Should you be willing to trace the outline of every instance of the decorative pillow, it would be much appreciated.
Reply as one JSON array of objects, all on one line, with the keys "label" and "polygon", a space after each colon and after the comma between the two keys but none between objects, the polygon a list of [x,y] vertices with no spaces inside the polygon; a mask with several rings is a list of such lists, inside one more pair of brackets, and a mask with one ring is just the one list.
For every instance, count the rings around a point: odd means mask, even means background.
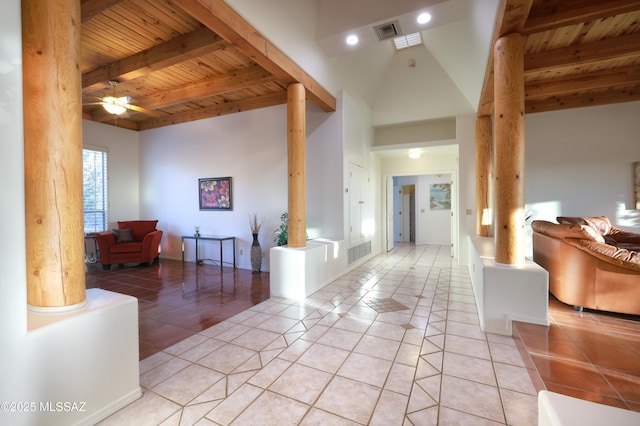
[{"label": "decorative pillow", "polygon": [[135,220],[131,221],[120,221],[117,223],[119,229],[131,229],[133,237],[135,241],[142,241],[147,234],[156,230],[156,227],[158,220]]},{"label": "decorative pillow", "polygon": [[556,238],[569,238],[580,239],[604,243],[603,237],[594,229],[588,225],[568,224],[556,224],[546,221],[538,220],[532,222],[532,229],[537,232]]},{"label": "decorative pillow", "polygon": [[597,231],[603,236],[607,235],[611,230],[612,226],[607,216],[589,217],[569,217],[559,216],[555,219],[557,219],[558,223],[563,224],[571,224],[586,225],[590,226]]},{"label": "decorative pillow", "polygon": [[134,240],[131,229],[113,229],[113,232],[116,238],[116,243],[131,242],[135,241]]}]

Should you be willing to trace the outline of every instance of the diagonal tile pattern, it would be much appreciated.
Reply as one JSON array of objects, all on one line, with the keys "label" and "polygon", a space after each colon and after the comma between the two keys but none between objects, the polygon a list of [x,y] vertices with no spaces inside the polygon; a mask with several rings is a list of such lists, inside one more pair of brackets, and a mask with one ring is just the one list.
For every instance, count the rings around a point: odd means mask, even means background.
[{"label": "diagonal tile pattern", "polygon": [[[375,257],[302,301],[270,298],[141,360],[142,398],[103,421],[103,425],[142,424],[155,425],[295,425],[439,425],[453,424],[537,425],[536,392],[513,338],[485,334],[479,328],[473,295],[467,269],[453,264],[448,247],[400,245],[390,252]],[[373,299],[394,301],[393,308],[381,312],[369,303]]]}]

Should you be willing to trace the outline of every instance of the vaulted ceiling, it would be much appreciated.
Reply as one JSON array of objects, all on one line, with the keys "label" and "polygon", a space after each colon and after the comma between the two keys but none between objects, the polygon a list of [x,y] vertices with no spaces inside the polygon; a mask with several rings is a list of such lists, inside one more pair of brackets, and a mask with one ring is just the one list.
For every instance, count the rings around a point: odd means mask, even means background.
[{"label": "vaulted ceiling", "polygon": [[[83,118],[136,130],[143,130],[285,103],[287,85],[300,81],[307,89],[308,99],[325,111],[335,111],[335,98],[313,78],[222,0],[83,0],[82,7],[81,66],[83,77]],[[640,0],[501,0],[493,38],[518,30],[525,36],[525,92],[527,113],[640,100]],[[115,80],[117,96],[130,96],[136,108],[123,116],[108,114],[99,103],[101,98],[114,92],[110,82]],[[478,115],[491,113],[493,97],[493,66],[490,58],[485,68],[476,71],[485,75],[477,107]],[[401,2],[387,2],[383,13],[391,19],[406,13]],[[452,0],[411,0],[414,5],[448,4]],[[334,7],[340,2],[321,1],[320,17],[332,14],[326,7]],[[320,45],[332,34],[318,35]],[[357,16],[358,10],[335,12]],[[371,19],[382,21],[383,16],[373,14]],[[399,3],[395,10],[389,3]]]}]

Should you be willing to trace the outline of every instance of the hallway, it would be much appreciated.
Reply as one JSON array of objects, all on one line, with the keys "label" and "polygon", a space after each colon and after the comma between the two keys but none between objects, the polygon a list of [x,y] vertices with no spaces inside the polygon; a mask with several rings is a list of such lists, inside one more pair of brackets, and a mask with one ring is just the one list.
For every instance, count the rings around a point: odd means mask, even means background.
[{"label": "hallway", "polygon": [[[467,270],[452,263],[449,247],[400,245],[390,252],[379,255],[302,301],[272,298],[257,304],[226,320],[200,331],[141,360],[140,375],[143,397],[113,415],[100,424],[172,425],[315,424],[349,425],[450,424],[536,425],[537,421],[536,391],[513,338],[482,333],[479,328],[474,299]],[[226,296],[212,283],[208,302],[190,301],[191,306],[202,306]],[[166,269],[173,261],[164,261],[145,270],[150,274],[164,275],[153,270]],[[182,286],[180,274],[174,273],[166,286]],[[253,294],[246,282],[236,293]],[[185,281],[186,289],[193,291],[193,283]],[[205,294],[205,285],[200,281],[199,288]],[[146,326],[141,322],[141,340]]]}]

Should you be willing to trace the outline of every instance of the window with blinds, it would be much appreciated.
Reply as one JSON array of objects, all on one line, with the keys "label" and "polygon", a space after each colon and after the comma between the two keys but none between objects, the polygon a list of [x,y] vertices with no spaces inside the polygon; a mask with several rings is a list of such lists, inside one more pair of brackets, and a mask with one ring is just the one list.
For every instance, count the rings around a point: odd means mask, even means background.
[{"label": "window with blinds", "polygon": [[95,147],[84,147],[83,152],[83,194],[84,216],[84,233],[108,231],[108,190],[107,161],[108,153],[106,149]]}]

